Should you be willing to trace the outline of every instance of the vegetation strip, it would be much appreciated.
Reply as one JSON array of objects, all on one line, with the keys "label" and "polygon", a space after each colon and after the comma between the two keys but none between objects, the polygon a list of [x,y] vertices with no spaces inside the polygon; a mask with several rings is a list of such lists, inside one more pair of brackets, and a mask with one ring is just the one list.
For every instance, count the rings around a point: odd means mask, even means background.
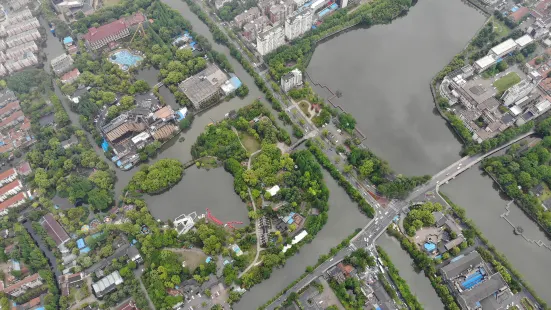
[{"label": "vegetation strip", "polygon": [[395,267],[387,253],[379,246],[377,246],[377,251],[385,266],[387,267],[389,275],[402,296],[402,297],[410,309],[418,309],[420,310],[424,308],[417,299],[415,295],[411,292],[409,287],[405,280],[401,277],[397,268]]}]

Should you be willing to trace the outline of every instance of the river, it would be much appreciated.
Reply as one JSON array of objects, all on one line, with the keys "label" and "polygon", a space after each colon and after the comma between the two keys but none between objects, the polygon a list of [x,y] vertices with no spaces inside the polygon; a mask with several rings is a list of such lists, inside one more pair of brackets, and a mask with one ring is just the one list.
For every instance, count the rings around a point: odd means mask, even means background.
[{"label": "river", "polygon": [[423,271],[418,272],[414,269],[413,262],[408,253],[402,249],[398,241],[385,233],[378,238],[376,243],[388,254],[393,264],[398,268],[400,275],[407,283],[411,291],[417,298],[419,302],[423,305],[425,309],[444,309],[444,306],[432,286],[429,279],[425,276]]},{"label": "river", "polygon": [[[504,213],[506,205],[509,201],[507,197],[500,195],[495,184],[490,177],[484,175],[476,166],[460,175],[447,185],[441,187],[441,191],[445,194],[455,203],[466,210],[466,216],[474,221],[484,235],[495,248],[506,256],[514,268],[518,270],[544,300],[551,303],[551,260],[551,251],[545,248],[528,242],[513,233],[513,228],[500,215]],[[524,235],[530,239],[541,240],[547,245],[551,245],[551,240],[513,203],[510,208],[509,221],[524,228]]]},{"label": "river", "polygon": [[[468,42],[483,24],[486,17],[458,0],[424,0],[418,2],[407,15],[387,25],[375,26],[369,29],[355,29],[325,42],[316,48],[307,71],[311,78],[318,83],[325,84],[334,92],[341,91],[343,96],[332,101],[356,117],[358,127],[366,136],[365,144],[376,154],[387,161],[396,172],[408,175],[434,174],[458,159],[461,146],[435,109],[429,87],[432,77],[444,67]],[[315,86],[317,92],[325,96],[329,93]]]},{"label": "river", "polygon": [[314,265],[317,261],[320,255],[329,253],[330,248],[337,245],[357,228],[362,228],[368,223],[369,219],[360,213],[357,204],[350,200],[347,194],[324,169],[323,174],[326,184],[330,191],[329,202],[328,221],[312,242],[303,246],[297,254],[288,259],[284,267],[280,269],[275,269],[270,278],[255,286],[248,292],[243,295],[241,301],[233,308],[238,309],[256,309],[299,277],[305,271],[306,267]]},{"label": "river", "polygon": [[[167,192],[156,196],[146,196],[145,199],[153,216],[164,221],[174,218],[182,214],[188,214],[194,211],[199,215],[206,213],[206,208],[209,208],[213,215],[223,222],[234,221],[239,221],[249,225],[248,210],[245,204],[234,191],[233,184],[233,176],[222,168],[217,168],[208,170],[204,169],[199,169],[194,166],[186,169],[182,180]],[[243,225],[234,225],[237,227],[243,227]]]}]

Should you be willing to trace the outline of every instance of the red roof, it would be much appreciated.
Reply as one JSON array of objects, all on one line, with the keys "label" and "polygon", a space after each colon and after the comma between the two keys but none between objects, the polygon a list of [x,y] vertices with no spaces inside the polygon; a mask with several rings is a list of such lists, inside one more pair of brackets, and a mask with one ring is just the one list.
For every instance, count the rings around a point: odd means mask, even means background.
[{"label": "red roof", "polygon": [[117,309],[119,310],[139,310],[136,306],[133,300],[131,300],[126,303],[122,305]]},{"label": "red roof", "polygon": [[78,68],[74,68],[74,69],[66,73],[61,77],[61,81],[66,81],[79,76],[80,74],[80,70],[79,72]]},{"label": "red roof", "polygon": [[125,24],[126,22],[127,27],[131,27],[145,21],[145,16],[140,12],[138,12],[130,17],[124,18]]},{"label": "red roof", "polygon": [[7,105],[2,108],[0,108],[0,116],[5,114],[10,111],[14,109],[19,110],[21,109],[19,103],[19,101],[14,101],[7,104]]},{"label": "red roof", "polygon": [[11,176],[11,175],[16,174],[16,170],[13,168],[11,168],[1,173],[0,174],[0,181],[6,179]]},{"label": "red roof", "polygon": [[40,274],[36,273],[32,275],[28,277],[27,277],[20,281],[12,285],[5,288],[4,292],[8,293],[12,292],[17,289],[26,284],[34,281],[38,279]]},{"label": "red roof", "polygon": [[10,183],[0,188],[0,196],[4,195],[7,192],[13,189],[18,186],[21,186],[21,182],[19,180],[15,180]]},{"label": "red roof", "polygon": [[145,21],[145,16],[140,12],[139,12],[129,17],[123,18],[101,26],[97,28],[93,27],[88,29],[88,33],[83,36],[84,39],[89,42],[95,42],[103,39],[109,36],[119,33],[124,30],[135,25]]},{"label": "red roof", "polygon": [[524,7],[520,7],[517,11],[511,14],[510,15],[511,18],[516,22],[520,21],[523,17],[530,13],[530,11],[528,8]]},{"label": "red roof", "polygon": [[99,41],[105,38],[115,34],[119,33],[127,28],[126,24],[122,20],[118,20],[108,24],[100,26],[101,27],[95,28],[96,27],[89,28],[88,33],[83,36],[84,39],[89,42],[94,42]]},{"label": "red roof", "polygon": [[30,172],[31,172],[31,168],[29,163],[25,161],[25,162],[20,163],[18,167],[17,166],[17,170],[19,173],[24,175]]},{"label": "red roof", "polygon": [[1,211],[8,208],[12,205],[22,200],[26,199],[25,193],[21,192],[13,196],[1,203],[0,204],[0,211]]},{"label": "red roof", "polygon": [[16,119],[25,115],[23,113],[22,111],[16,111],[16,112],[12,114],[8,117],[4,119],[0,122],[0,127],[6,126],[5,125],[10,123]]}]

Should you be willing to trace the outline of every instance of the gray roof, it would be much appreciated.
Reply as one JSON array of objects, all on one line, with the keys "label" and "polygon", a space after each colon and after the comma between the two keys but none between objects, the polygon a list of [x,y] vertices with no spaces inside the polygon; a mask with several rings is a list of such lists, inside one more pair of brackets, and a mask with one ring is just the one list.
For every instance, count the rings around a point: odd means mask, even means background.
[{"label": "gray roof", "polygon": [[509,291],[506,283],[502,277],[500,273],[495,273],[487,279],[469,290],[463,291],[458,297],[459,302],[465,307],[468,307],[468,309],[475,309],[477,303],[487,298],[493,294],[501,290],[505,291]]},{"label": "gray roof", "polygon": [[440,227],[444,225],[447,220],[446,216],[441,212],[437,211],[432,213],[435,220],[436,227]]},{"label": "gray roof", "polygon": [[123,283],[123,280],[118,271],[114,271],[116,272],[111,273],[92,285],[94,292],[96,296],[100,297],[106,294],[115,289],[116,286]]},{"label": "gray roof", "polygon": [[193,76],[190,77],[180,83],[179,87],[194,105],[197,106],[205,100],[220,90],[220,86],[228,79],[225,73],[222,71],[215,64],[209,64],[207,68]]},{"label": "gray roof", "polygon": [[380,303],[384,303],[391,300],[391,298],[386,291],[380,281],[376,281],[372,286],[373,288],[374,294],[379,302]]},{"label": "gray roof", "polygon": [[17,99],[13,91],[7,89],[1,92],[0,93],[0,104],[3,104],[9,101],[13,101]]},{"label": "gray roof", "polygon": [[469,269],[478,265],[482,263],[483,260],[479,253],[474,251],[456,261],[452,262],[440,269],[440,271],[444,279],[452,279],[458,276]]},{"label": "gray roof", "polygon": [[445,223],[445,224],[450,230],[451,231],[458,235],[460,235],[462,230],[460,226],[456,223],[456,221],[452,219],[448,219]]},{"label": "gray roof", "polygon": [[62,141],[61,144],[62,147],[69,146],[73,145],[74,144],[78,143],[78,138],[77,140],[76,136],[72,135],[69,139]]},{"label": "gray roof", "polygon": [[454,239],[445,244],[444,246],[446,250],[449,250],[461,244],[464,240],[465,239],[461,236],[459,237]]}]

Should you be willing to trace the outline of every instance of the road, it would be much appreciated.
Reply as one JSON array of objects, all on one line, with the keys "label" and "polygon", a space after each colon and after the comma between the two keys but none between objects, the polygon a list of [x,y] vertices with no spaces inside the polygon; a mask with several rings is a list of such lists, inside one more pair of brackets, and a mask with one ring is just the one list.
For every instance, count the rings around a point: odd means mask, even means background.
[{"label": "road", "polygon": [[[402,212],[407,214],[411,203],[420,202],[425,200],[425,194],[430,191],[437,192],[439,185],[445,183],[474,166],[484,159],[505,148],[535,133],[532,129],[527,133],[520,136],[509,142],[486,153],[477,155],[464,157],[434,175],[430,181],[422,185],[408,196],[405,200],[392,200],[385,209],[381,208],[370,195],[364,195],[364,198],[375,208],[375,217],[363,228],[361,232],[352,239],[349,247],[343,249],[331,258],[320,265],[311,273],[291,288],[286,291],[283,295],[265,309],[274,309],[281,305],[282,302],[286,300],[291,292],[296,292],[305,287],[331,267],[343,260],[352,251],[359,248],[365,248],[373,245],[375,241],[387,228],[392,223],[394,218]],[[355,185],[360,192],[365,193],[360,183],[351,176],[347,176],[350,183]]]}]

